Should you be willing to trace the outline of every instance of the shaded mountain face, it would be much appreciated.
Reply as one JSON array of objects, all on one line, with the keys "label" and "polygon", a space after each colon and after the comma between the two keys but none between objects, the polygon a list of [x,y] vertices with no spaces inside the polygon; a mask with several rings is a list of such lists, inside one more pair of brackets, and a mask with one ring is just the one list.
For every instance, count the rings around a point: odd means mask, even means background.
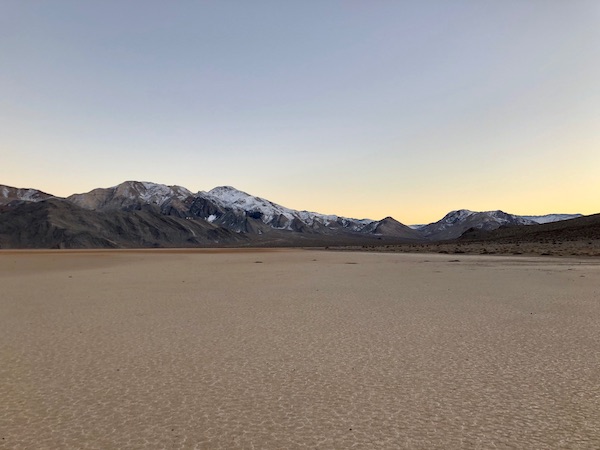
[{"label": "shaded mountain face", "polygon": [[422,239],[422,235],[417,231],[399,222],[391,217],[387,217],[373,224],[371,233],[377,235],[400,235],[408,237],[412,237],[414,239]]},{"label": "shaded mountain face", "polygon": [[36,189],[22,188],[18,188],[4,185],[0,185],[0,205],[7,205],[13,202],[36,202],[54,197],[51,195]]},{"label": "shaded mountain face", "polygon": [[463,241],[506,242],[513,243],[536,242],[544,242],[556,240],[569,241],[589,241],[600,240],[600,214],[593,214],[595,215],[581,216],[576,218],[539,224],[535,226],[519,227],[504,227],[493,230],[469,229],[459,238]]},{"label": "shaded mountain face", "polygon": [[458,238],[466,231],[470,229],[483,230],[493,230],[503,226],[536,225],[534,221],[500,211],[476,212],[462,209],[450,212],[439,221],[420,227],[418,230],[424,237],[430,240],[446,240]]},{"label": "shaded mountain face", "polygon": [[247,237],[203,221],[188,220],[161,214],[154,211],[97,211],[87,210],[63,199],[51,199],[34,203],[23,203],[0,211],[0,248],[129,248],[152,247],[186,247],[236,245],[245,245],[248,241]]}]

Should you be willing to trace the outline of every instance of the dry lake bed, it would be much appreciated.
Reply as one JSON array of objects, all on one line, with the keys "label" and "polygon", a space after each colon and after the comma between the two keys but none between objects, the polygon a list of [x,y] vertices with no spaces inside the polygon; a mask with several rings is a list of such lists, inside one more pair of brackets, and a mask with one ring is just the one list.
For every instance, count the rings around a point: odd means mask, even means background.
[{"label": "dry lake bed", "polygon": [[600,449],[600,259],[340,252],[310,250],[156,251],[0,251],[0,449],[122,449],[132,448],[238,449],[455,448]]}]

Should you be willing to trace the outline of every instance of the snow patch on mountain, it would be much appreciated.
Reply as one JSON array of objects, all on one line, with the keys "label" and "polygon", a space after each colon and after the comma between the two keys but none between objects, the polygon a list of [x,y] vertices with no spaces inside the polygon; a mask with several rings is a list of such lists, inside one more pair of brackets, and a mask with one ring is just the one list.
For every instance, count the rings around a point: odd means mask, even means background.
[{"label": "snow patch on mountain", "polygon": [[441,229],[451,226],[464,221],[473,216],[477,215],[481,221],[492,221],[502,225],[509,223],[515,223],[522,225],[529,225],[534,223],[534,222],[523,217],[506,213],[500,210],[477,212],[465,209],[461,209],[450,212],[437,223]]},{"label": "snow patch on mountain", "polygon": [[470,210],[464,209],[456,210],[450,212],[439,221],[445,224],[453,224],[462,221],[476,212]]},{"label": "snow patch on mountain", "polygon": [[173,198],[183,200],[192,195],[192,192],[181,186],[169,186],[162,184],[147,182],[141,182],[129,181],[114,187],[118,195],[132,199],[139,199],[148,204],[154,204],[160,206]]},{"label": "snow patch on mountain", "polygon": [[294,217],[293,210],[281,206],[259,197],[255,197],[229,186],[222,186],[211,189],[209,192],[200,192],[199,194],[209,198],[219,205],[219,206],[245,212],[254,213],[259,216],[264,223],[269,223],[278,216],[282,215],[291,221]]},{"label": "snow patch on mountain", "polygon": [[51,195],[36,189],[26,188],[18,188],[5,185],[0,185],[0,204],[7,204],[13,201],[37,202],[54,197]]},{"label": "snow patch on mountain", "polygon": [[495,221],[501,225],[509,224],[516,225],[532,225],[536,223],[531,220],[518,216],[514,215],[498,210],[494,211],[487,211],[482,213],[490,217],[490,219]]},{"label": "snow patch on mountain", "polygon": [[291,229],[292,221],[297,220],[310,227],[320,224],[335,229],[335,225],[354,231],[360,231],[376,221],[369,219],[351,219],[333,215],[326,215],[314,212],[293,210],[277,204],[260,197],[253,196],[230,186],[219,186],[207,192],[201,191],[197,195],[202,196],[214,202],[223,208],[230,209],[245,213],[254,218],[259,218],[264,224],[270,224],[276,221],[285,225],[274,228]]},{"label": "snow patch on mountain", "polygon": [[23,191],[21,191],[21,199],[25,201],[36,201],[39,197],[39,193],[37,190],[31,189],[27,189]]},{"label": "snow patch on mountain", "polygon": [[548,215],[530,216],[518,216],[525,219],[530,220],[539,224],[551,223],[575,218],[582,217],[582,214],[546,214]]}]

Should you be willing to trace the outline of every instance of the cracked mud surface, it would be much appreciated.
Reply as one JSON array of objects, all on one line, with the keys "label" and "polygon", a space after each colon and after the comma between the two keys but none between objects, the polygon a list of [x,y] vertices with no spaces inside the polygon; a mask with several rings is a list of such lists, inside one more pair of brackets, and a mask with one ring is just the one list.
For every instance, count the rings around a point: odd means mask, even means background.
[{"label": "cracked mud surface", "polygon": [[86,448],[248,449],[435,448],[600,448],[600,262],[591,260],[437,255],[384,254],[290,250],[266,252],[0,252],[0,448],[23,449]]}]

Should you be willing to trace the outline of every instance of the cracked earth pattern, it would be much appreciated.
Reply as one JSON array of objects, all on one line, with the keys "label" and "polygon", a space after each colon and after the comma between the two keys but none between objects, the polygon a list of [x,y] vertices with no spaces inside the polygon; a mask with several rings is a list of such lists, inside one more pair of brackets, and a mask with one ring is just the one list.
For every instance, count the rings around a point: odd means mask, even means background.
[{"label": "cracked earth pattern", "polygon": [[591,260],[462,256],[458,260],[439,255],[340,253],[320,251],[282,250],[256,253],[82,252],[0,253],[0,448],[15,449],[167,449],[524,448],[547,449],[600,448],[600,264]]}]

